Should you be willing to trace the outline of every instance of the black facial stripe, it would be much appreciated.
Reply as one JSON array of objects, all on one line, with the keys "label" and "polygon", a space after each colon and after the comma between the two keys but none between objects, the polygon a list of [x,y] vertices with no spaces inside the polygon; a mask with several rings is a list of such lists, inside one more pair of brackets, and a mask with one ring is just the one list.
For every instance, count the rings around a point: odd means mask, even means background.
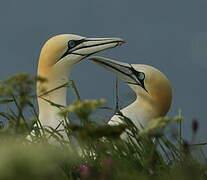
[{"label": "black facial stripe", "polygon": [[148,92],[145,87],[144,80],[145,78],[141,80],[139,77],[139,73],[143,73],[145,75],[143,72],[136,71],[130,63],[131,70],[135,76],[136,76],[140,83],[143,89],[146,89],[144,90]]},{"label": "black facial stripe", "polygon": [[[88,54],[82,54],[82,56],[86,56],[83,58],[85,58],[94,54],[102,51],[103,50],[101,50]],[[110,47],[106,48],[104,50],[110,49]],[[70,54],[74,54],[76,53],[72,53]],[[77,52],[77,54],[78,54],[78,53]],[[80,53],[80,55],[81,55],[81,54]]]},{"label": "black facial stripe", "polygon": [[106,38],[104,39],[93,39],[95,40],[91,39],[85,39],[85,42],[90,41],[101,41],[110,40],[114,40],[112,39]]},{"label": "black facial stripe", "polygon": [[[148,93],[148,92],[144,85],[141,85],[142,88]],[[138,85],[136,83],[128,82],[126,82],[126,83],[134,85]]]},{"label": "black facial stripe", "polygon": [[83,56],[86,56],[88,54],[83,54],[72,52],[70,53],[69,53],[66,55],[71,54]]},{"label": "black facial stripe", "polygon": [[[76,49],[75,49],[72,51],[69,50],[71,49],[67,49],[67,51],[62,55],[60,59],[61,59],[70,54],[74,54],[88,57],[89,56],[93,54],[98,52],[102,51],[102,50],[94,52],[95,53],[88,54],[82,54],[72,52],[80,49],[81,49],[93,47],[103,45],[112,43],[116,43],[117,42],[118,44],[118,41],[110,41],[112,42],[108,42],[97,44],[92,45],[88,46],[80,47]],[[75,40],[79,42],[78,43],[77,45],[78,45],[83,42],[91,41],[95,41],[94,40],[90,40],[86,39],[83,39],[79,40]],[[105,39],[101,40],[95,40],[96,41],[104,41]],[[110,49],[108,48],[107,48],[105,49]]]},{"label": "black facial stripe", "polygon": [[[77,55],[83,56],[83,57],[80,61],[83,59],[84,59],[94,54],[102,51],[103,50],[98,50],[100,51],[97,51],[93,53],[87,54],[74,53],[72,52],[68,54],[72,54]],[[110,49],[110,47],[109,47],[104,50],[109,49]]]},{"label": "black facial stripe", "polygon": [[[139,77],[139,73],[143,73],[144,74],[143,72],[136,71],[130,63],[130,67],[132,68],[130,68],[133,73],[137,78],[138,79],[141,81]],[[144,79],[143,78],[143,80],[144,80]]]},{"label": "black facial stripe", "polygon": [[144,80],[145,79],[141,80],[139,79],[136,74],[139,73],[141,73],[137,71],[131,66],[133,65],[129,64],[130,67],[129,67],[115,63],[116,62],[110,62],[113,63],[115,65],[116,65],[126,68],[130,69],[132,71],[132,75],[133,74],[137,77],[138,81],[130,74],[128,74],[115,67],[110,65],[110,64],[103,62],[98,61],[100,62],[98,63],[101,63],[112,68],[113,69],[117,70],[118,72],[122,73],[131,78],[136,82],[138,83],[126,82],[126,83],[135,85],[139,85],[147,92],[148,92],[146,88],[145,89]]},{"label": "black facial stripe", "polygon": [[[95,52],[94,53],[86,54],[74,53],[76,52],[69,52],[69,54],[67,50],[62,57],[59,59],[61,59],[67,55],[70,54],[78,55],[83,56],[85,56],[81,59],[86,58],[87,58],[87,57],[99,52],[103,51],[101,50]],[[109,48],[111,47],[107,48],[104,50],[109,49],[111,49]]]},{"label": "black facial stripe", "polygon": [[[141,80],[139,79],[137,74],[140,73],[144,73],[142,72],[136,71],[133,67],[132,65],[127,63],[130,67],[125,66],[117,63],[115,62],[110,61],[110,63],[111,63],[118,66],[122,67],[127,68],[132,71],[132,75],[133,74],[138,78],[136,79]],[[108,65],[109,66],[114,68],[115,69],[113,66]],[[127,73],[122,72],[125,74],[127,74]],[[107,65],[107,63],[105,64]],[[119,71],[120,71],[120,70],[119,69]],[[128,75],[129,75],[130,74],[128,74]]]},{"label": "black facial stripe", "polygon": [[138,85],[136,83],[128,82],[126,82],[126,83],[134,85]]},{"label": "black facial stripe", "polygon": [[[139,82],[137,82],[137,81],[134,77],[129,74],[128,74],[113,66],[111,66],[111,65],[104,62],[98,62],[101,63],[112,68],[113,69],[114,69],[121,73],[126,75],[127,76],[131,78],[139,84]],[[128,68],[128,67],[127,66],[127,68]]]},{"label": "black facial stripe", "polygon": [[68,43],[68,51],[71,49],[75,48],[76,46],[84,42],[85,41],[85,37],[84,39],[76,40],[69,40]]},{"label": "black facial stripe", "polygon": [[[120,66],[125,68],[129,68],[129,69],[131,68],[120,64],[115,63],[117,62],[111,62],[111,61],[109,62],[115,65]],[[132,65],[130,64],[126,63],[130,66]]]},{"label": "black facial stripe", "polygon": [[[110,41],[112,42],[108,42],[97,44],[87,46],[81,47],[78,48],[73,50],[74,51],[81,49],[93,47],[102,45],[114,43],[118,43],[118,41]],[[87,41],[86,39],[85,41]]]},{"label": "black facial stripe", "polygon": [[68,55],[68,49],[60,58],[59,60],[63,58]]},{"label": "black facial stripe", "polygon": [[76,46],[86,41],[85,37],[84,39],[76,40],[72,40],[74,41]]},{"label": "black facial stripe", "polygon": [[[72,40],[75,42],[75,46],[76,46],[84,42],[85,41],[86,41],[85,37],[84,39],[76,40]],[[68,51],[70,51],[69,46],[67,50],[60,58],[61,59],[68,55],[69,54],[73,54]],[[76,54],[79,55],[81,54]]]}]

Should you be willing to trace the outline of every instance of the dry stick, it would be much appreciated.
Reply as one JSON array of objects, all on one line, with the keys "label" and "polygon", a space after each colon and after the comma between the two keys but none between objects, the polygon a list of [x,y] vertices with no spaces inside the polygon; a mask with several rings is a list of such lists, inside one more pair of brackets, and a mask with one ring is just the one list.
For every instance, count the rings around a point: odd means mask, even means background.
[{"label": "dry stick", "polygon": [[[38,96],[38,97],[42,98],[41,97],[50,93],[61,88],[65,87],[69,87],[71,82],[71,81],[68,82],[63,84],[57,87],[45,92]],[[73,82],[72,81],[72,83],[73,83]]]},{"label": "dry stick", "polygon": [[118,84],[119,86],[118,81],[118,77],[116,77],[115,89],[116,89],[115,93],[116,95],[116,103],[115,112],[116,114],[119,110],[119,102],[118,89]]},{"label": "dry stick", "polygon": [[71,85],[73,89],[76,96],[77,100],[81,100],[80,95],[76,86],[73,80],[71,80]]},{"label": "dry stick", "polygon": [[32,125],[35,125],[36,124],[39,130],[40,128],[43,134],[44,138],[46,137],[43,126],[42,125],[39,119],[38,114],[36,111],[34,107],[31,109],[33,110],[32,113],[36,118],[37,121]]},{"label": "dry stick", "polygon": [[[182,128],[181,119],[179,122],[179,139],[180,151],[180,155],[181,155],[182,149]],[[181,118],[181,110],[179,110],[179,115]],[[180,156],[180,157],[181,157],[181,156]]]},{"label": "dry stick", "polygon": [[55,129],[54,128],[52,132],[49,136],[48,139],[50,139],[55,133],[55,131],[56,133],[58,129],[63,123],[63,121],[61,121]]},{"label": "dry stick", "polygon": [[[40,98],[46,101],[52,105],[53,106],[55,106],[60,109],[66,107],[61,105],[60,105],[53,102],[42,97],[43,96],[48,94],[54,91],[64,87],[69,87],[70,85],[73,89],[76,95],[78,100],[80,100],[80,96],[75,85],[74,81],[70,80],[70,81],[63,84],[57,87],[45,92],[38,96]],[[58,129],[63,122],[62,120],[50,135],[48,138],[48,139],[53,135],[56,130],[58,130]]]},{"label": "dry stick", "polygon": [[198,143],[194,144],[190,144],[189,146],[200,146],[207,145],[207,143]]},{"label": "dry stick", "polygon": [[180,144],[180,153],[181,151],[181,147],[182,149],[181,145],[182,147],[181,138],[181,132],[182,134],[181,127],[181,120],[179,123],[179,134],[180,140],[179,138]]},{"label": "dry stick", "polygon": [[51,104],[51,105],[56,107],[60,109],[65,107],[65,106],[58,104],[55,103],[42,97],[39,97],[42,99]]},{"label": "dry stick", "polygon": [[[54,91],[64,87],[70,87],[70,85],[73,90],[75,95],[76,95],[78,101],[79,100],[81,99],[79,93],[73,80],[71,80],[61,85],[50,90],[45,92],[38,96],[38,97],[43,99],[49,102],[49,100],[47,100],[41,96],[43,96],[46,95]],[[58,105],[54,103],[50,101],[50,103],[55,104],[53,105]]]}]

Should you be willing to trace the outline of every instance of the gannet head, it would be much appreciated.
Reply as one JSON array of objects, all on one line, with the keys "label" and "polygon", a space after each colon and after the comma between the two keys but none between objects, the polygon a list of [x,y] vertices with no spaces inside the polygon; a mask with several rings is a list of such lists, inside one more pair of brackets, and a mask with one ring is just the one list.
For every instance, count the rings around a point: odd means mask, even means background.
[{"label": "gannet head", "polygon": [[39,76],[48,80],[43,82],[39,81],[37,83],[37,87],[38,103],[40,112],[39,114],[39,118],[43,124],[52,126],[56,128],[59,123],[60,118],[58,114],[59,110],[57,107],[53,106],[45,100],[48,100],[59,105],[66,106],[66,97],[67,89],[64,84],[68,83],[68,77],[69,73],[74,65],[80,62],[81,60],[90,55],[103,50],[115,47],[123,43],[123,40],[118,38],[88,38],[76,35],[70,34],[61,34],[63,35],[58,35],[51,38],[46,42],[42,48],[40,55],[38,67],[38,76]]},{"label": "gannet head", "polygon": [[113,73],[128,84],[142,101],[148,104],[149,104],[155,108],[157,112],[156,116],[164,116],[168,111],[170,107],[172,99],[172,90],[171,85],[169,81],[165,75],[157,69],[151,66],[142,64],[130,64],[117,61],[101,57],[95,56],[89,59],[100,65],[104,67]]},{"label": "gannet head", "polygon": [[41,51],[39,60],[38,71],[38,75],[47,77],[48,73],[51,75],[51,74],[60,72],[61,74],[66,73],[70,70],[72,66],[76,64],[84,58],[90,55],[95,53],[106,49],[115,47],[123,43],[123,40],[119,38],[87,38],[80,36],[72,34],[63,34],[52,37],[48,40],[44,45]]}]

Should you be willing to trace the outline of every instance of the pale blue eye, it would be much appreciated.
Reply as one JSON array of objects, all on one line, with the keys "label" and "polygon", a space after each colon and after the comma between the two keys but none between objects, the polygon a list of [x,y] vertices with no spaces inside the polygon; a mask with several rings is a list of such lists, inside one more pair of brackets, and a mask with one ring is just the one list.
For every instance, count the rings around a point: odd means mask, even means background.
[{"label": "pale blue eye", "polygon": [[141,71],[138,75],[138,79],[142,81],[145,79],[145,74],[142,72]]},{"label": "pale blue eye", "polygon": [[70,49],[75,47],[76,45],[75,41],[74,40],[70,40],[69,42],[68,40],[68,48]]}]

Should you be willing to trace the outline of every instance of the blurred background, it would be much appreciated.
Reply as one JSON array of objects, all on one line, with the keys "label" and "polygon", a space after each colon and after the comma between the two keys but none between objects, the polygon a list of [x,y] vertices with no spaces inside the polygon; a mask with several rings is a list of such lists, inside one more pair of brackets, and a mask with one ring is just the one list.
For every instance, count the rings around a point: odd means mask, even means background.
[{"label": "blurred background", "polygon": [[[147,0],[128,1],[124,0],[83,0],[61,0],[57,1],[51,0],[37,1],[19,0],[1,0],[0,5],[0,52],[1,56],[0,75],[0,79],[4,79],[11,75],[22,72],[26,72],[35,75],[36,73],[39,54],[41,47],[48,38],[57,34],[66,33],[72,33],[88,37],[122,37],[127,43],[120,47],[97,54],[99,55],[131,63],[140,63],[152,65],[164,72],[172,83],[174,96],[172,105],[168,116],[174,116],[178,114],[180,108],[186,120],[182,124],[182,133],[188,139],[191,134],[191,125],[192,119],[198,119],[200,128],[197,141],[202,142],[207,140],[206,135],[207,126],[206,115],[206,97],[207,87],[206,83],[207,57],[207,25],[206,21],[207,13],[207,1],[201,0],[172,0]],[[115,77],[110,73],[90,62],[86,60],[74,68],[71,77],[76,83],[76,85],[83,99],[105,98],[110,106],[114,107],[115,101]],[[120,81],[119,91],[120,101],[120,106],[123,107],[133,101],[134,96],[130,88]],[[105,118],[110,118],[111,114],[109,111]]]}]

